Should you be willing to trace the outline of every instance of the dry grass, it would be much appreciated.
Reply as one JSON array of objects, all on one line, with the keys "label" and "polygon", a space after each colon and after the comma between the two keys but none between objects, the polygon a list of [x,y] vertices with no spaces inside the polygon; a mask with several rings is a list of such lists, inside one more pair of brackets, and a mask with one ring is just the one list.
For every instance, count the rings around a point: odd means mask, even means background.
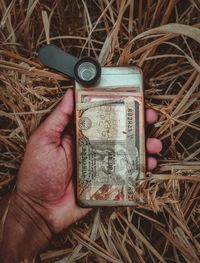
[{"label": "dry grass", "polygon": [[0,0],[0,171],[0,194],[2,198],[13,189],[24,148],[30,134],[57,103],[66,91],[73,83],[61,75],[44,70],[37,61],[37,49],[43,43],[53,43],[78,56],[86,54],[98,58],[102,65],[138,65],[143,69],[144,75],[146,106],[157,110],[159,114],[159,123],[147,130],[148,135],[158,137],[163,141],[164,148],[159,157],[159,166],[155,174],[149,174],[149,179],[142,183],[137,192],[138,200],[138,208],[100,209],[94,210],[91,215],[56,237],[47,251],[41,255],[43,262],[96,262],[100,263],[111,262],[159,263],[157,262],[195,263],[199,262],[200,250],[200,149],[200,64],[200,0],[194,0],[134,0],[96,0],[48,1],[36,0],[18,1]]}]

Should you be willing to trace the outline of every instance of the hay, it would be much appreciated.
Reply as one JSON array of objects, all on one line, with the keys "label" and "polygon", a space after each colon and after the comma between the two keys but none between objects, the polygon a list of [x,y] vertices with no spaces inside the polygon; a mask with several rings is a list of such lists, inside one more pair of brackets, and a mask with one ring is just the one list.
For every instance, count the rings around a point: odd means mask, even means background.
[{"label": "hay", "polygon": [[53,43],[77,56],[88,55],[96,57],[104,65],[138,65],[143,69],[144,75],[146,106],[157,110],[159,114],[159,122],[147,130],[148,135],[160,138],[163,142],[163,150],[159,157],[159,166],[154,174],[149,174],[149,178],[138,187],[138,208],[95,209],[91,214],[56,237],[47,251],[41,255],[43,262],[136,262],[154,262],[198,263],[200,254],[200,236],[199,232],[200,218],[200,105],[200,65],[200,2],[196,0],[165,0],[129,1],[121,0],[42,1],[37,0],[21,1],[1,0],[0,9],[0,154],[0,193],[1,199],[14,188],[17,173],[29,135],[60,100],[67,89],[72,87],[73,83],[64,76],[42,68],[37,59],[37,49],[43,43]]}]

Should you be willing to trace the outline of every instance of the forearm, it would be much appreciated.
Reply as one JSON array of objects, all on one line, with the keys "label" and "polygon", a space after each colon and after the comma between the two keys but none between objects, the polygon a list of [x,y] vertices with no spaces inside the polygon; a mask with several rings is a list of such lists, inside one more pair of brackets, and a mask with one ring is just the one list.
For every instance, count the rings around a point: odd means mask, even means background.
[{"label": "forearm", "polygon": [[0,250],[0,263],[17,263],[21,261],[26,259],[31,261],[39,253],[47,246],[51,238],[51,232],[42,217],[21,197],[15,193],[11,197],[5,222],[3,226],[3,236],[1,245]]}]

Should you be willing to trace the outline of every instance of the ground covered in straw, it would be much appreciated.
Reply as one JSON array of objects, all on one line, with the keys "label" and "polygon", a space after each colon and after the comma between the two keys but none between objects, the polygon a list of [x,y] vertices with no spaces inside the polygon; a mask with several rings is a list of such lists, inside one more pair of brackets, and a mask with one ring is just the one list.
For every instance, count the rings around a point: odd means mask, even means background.
[{"label": "ground covered in straw", "polygon": [[2,208],[4,203],[4,197],[11,192],[14,186],[18,169],[30,134],[60,100],[68,88],[72,87],[73,82],[61,75],[42,68],[37,59],[37,49],[44,43],[53,43],[77,56],[88,55],[94,56],[104,65],[138,65],[144,71],[144,81],[146,106],[159,111],[159,122],[147,130],[147,134],[161,139],[163,143],[163,152],[158,156],[159,162],[158,168],[138,189],[139,201],[137,208],[95,209],[91,214],[56,237],[46,252],[41,255],[43,262],[126,262],[145,263],[154,262],[198,263],[200,254],[200,234],[199,230],[200,220],[200,77],[200,2],[196,0],[134,0],[67,0],[34,0],[20,1],[1,0],[0,9],[0,192]]}]

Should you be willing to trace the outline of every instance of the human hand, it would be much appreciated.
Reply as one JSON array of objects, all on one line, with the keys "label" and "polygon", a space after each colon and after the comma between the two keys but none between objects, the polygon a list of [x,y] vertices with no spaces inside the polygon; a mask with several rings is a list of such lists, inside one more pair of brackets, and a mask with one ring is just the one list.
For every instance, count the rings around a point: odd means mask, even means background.
[{"label": "human hand", "polygon": [[[17,192],[29,199],[31,202],[39,204],[38,211],[45,219],[51,230],[55,233],[59,232],[84,216],[89,210],[78,207],[75,201],[75,196],[72,178],[74,171],[74,157],[75,143],[70,130],[66,130],[64,134],[63,133],[67,127],[72,116],[74,106],[73,103],[73,95],[72,90],[68,90],[68,91],[61,102],[51,114],[32,135],[28,143],[23,161],[19,173],[17,185]],[[148,154],[153,154],[158,152],[161,150],[162,146],[161,142],[157,139],[148,137],[146,146]],[[153,110],[150,109],[146,111],[146,120],[147,124],[151,124],[157,121],[157,113]],[[148,170],[153,170],[157,165],[157,159],[148,156],[147,161]]]},{"label": "human hand", "polygon": [[[45,246],[51,238],[52,234],[59,232],[88,213],[91,209],[82,208],[78,207],[75,201],[75,196],[72,178],[74,171],[74,153],[75,143],[69,128],[69,124],[73,111],[73,94],[72,90],[68,90],[62,101],[51,114],[31,136],[27,145],[23,161],[20,168],[15,192],[11,204],[11,217],[15,217],[16,213],[20,219],[17,223],[20,225],[20,221],[24,222],[24,226],[20,226],[20,228],[25,228],[27,224],[33,226],[32,220],[36,226],[33,233],[29,225],[29,229],[24,230],[24,236],[28,231],[30,235],[39,232],[34,251],[30,251],[26,257],[29,258],[39,252],[39,250]],[[148,138],[146,146],[148,154],[158,153],[162,147],[161,143],[158,139]],[[156,122],[157,118],[157,114],[152,110],[146,110],[146,122],[149,124]],[[147,168],[151,170],[156,167],[157,163],[156,159],[152,157],[147,157]],[[9,229],[9,222],[7,224]]]},{"label": "human hand", "polygon": [[42,216],[53,233],[57,233],[75,222],[86,214],[90,210],[78,207],[75,201],[75,196],[72,177],[74,170],[74,161],[75,143],[72,135],[73,131],[69,127],[69,123],[71,119],[74,107],[73,90],[68,90],[63,99],[53,112],[51,114],[39,127],[31,136],[27,145],[23,161],[19,171],[16,192],[21,195],[35,206],[38,213],[42,215]]}]

